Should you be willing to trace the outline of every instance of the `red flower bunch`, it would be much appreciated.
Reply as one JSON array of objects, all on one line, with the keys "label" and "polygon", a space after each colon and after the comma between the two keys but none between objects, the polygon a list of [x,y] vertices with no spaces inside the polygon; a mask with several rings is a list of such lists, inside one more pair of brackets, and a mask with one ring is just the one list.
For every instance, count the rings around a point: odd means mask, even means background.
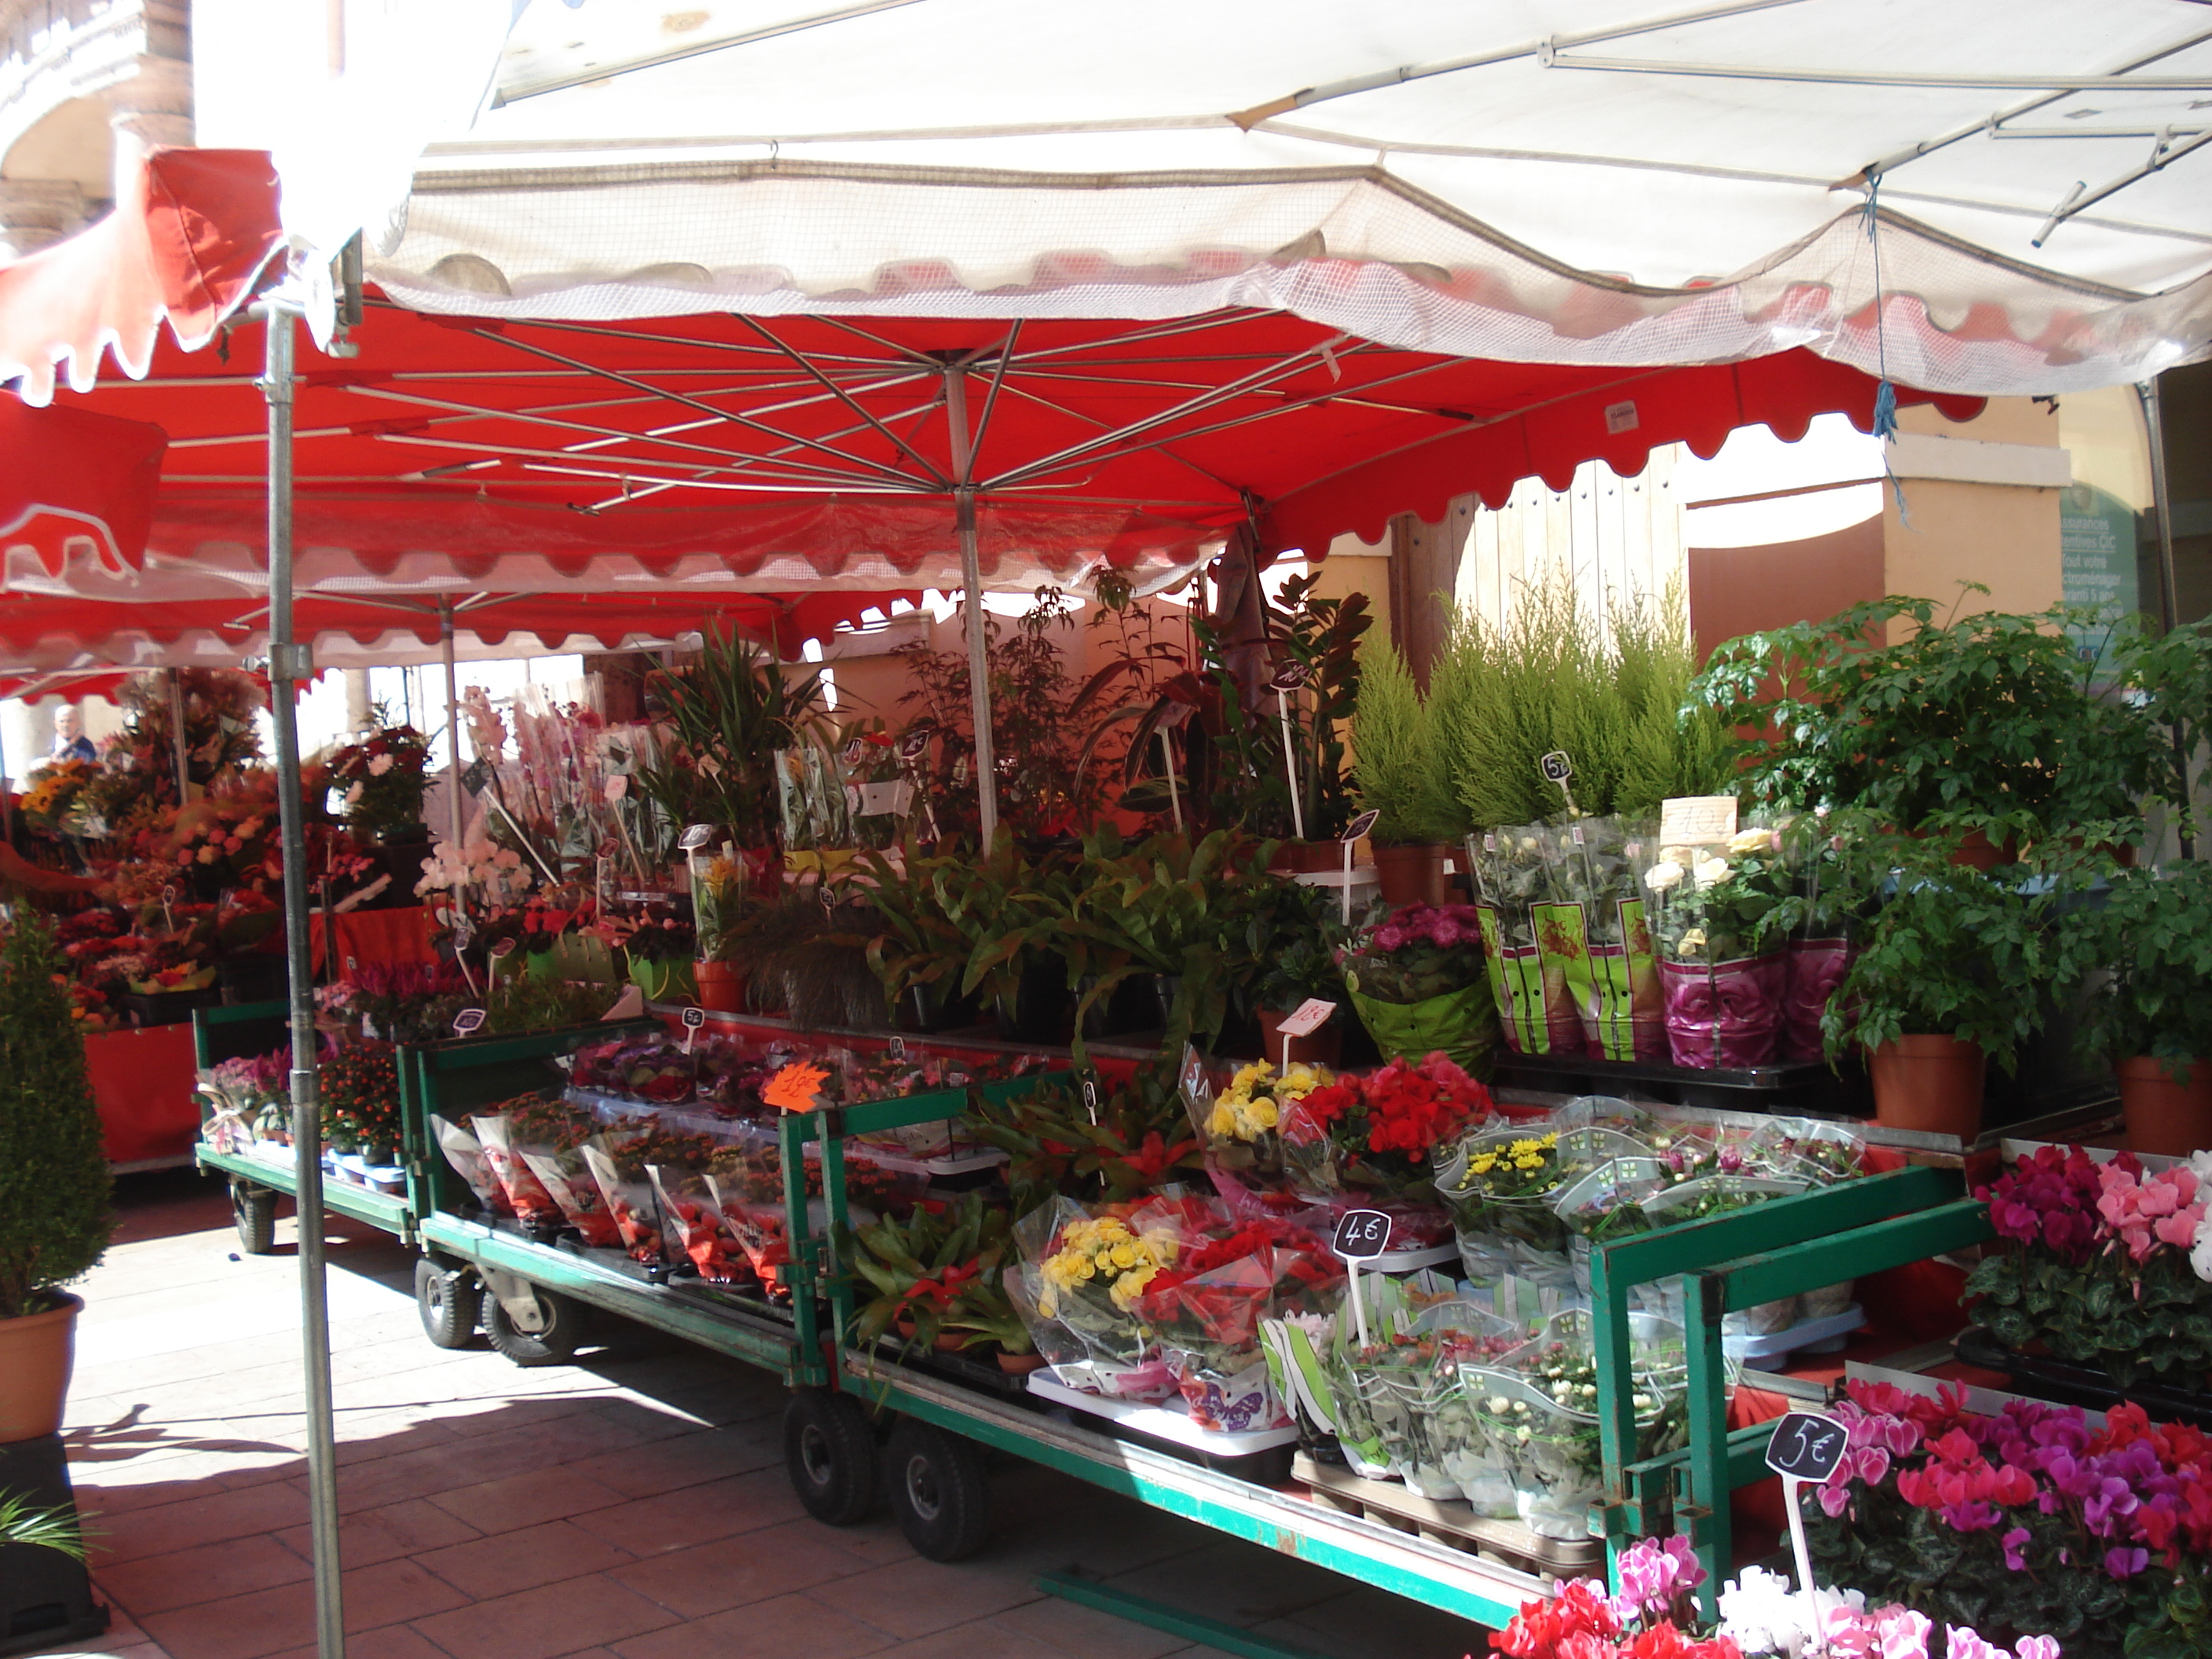
[{"label": "red flower bunch", "polygon": [[1440,1050],[1415,1064],[1399,1058],[1363,1078],[1346,1073],[1331,1085],[1316,1090],[1291,1105],[1281,1125],[1284,1139],[1296,1146],[1310,1146],[1329,1138],[1343,1164],[1355,1167],[1369,1154],[1396,1152],[1425,1171],[1429,1154],[1440,1144],[1455,1138],[1473,1122],[1490,1115],[1493,1106],[1489,1091]]},{"label": "red flower bunch", "polygon": [[1527,1602],[1505,1632],[1492,1638],[1493,1647],[1516,1659],[1742,1659],[1735,1640],[1725,1636],[1698,1637],[1685,1632],[1670,1619],[1663,1619],[1633,1632],[1626,1631],[1597,1580],[1582,1579],[1567,1583],[1553,1601]]},{"label": "red flower bunch", "polygon": [[[1976,1196],[1990,1206],[1992,1224],[2000,1236],[2031,1245],[2040,1244],[2063,1261],[2076,1267],[2087,1263],[2100,1243],[2098,1205],[2103,1189],[2098,1164],[2078,1146],[2064,1150],[2045,1146],[2021,1160],[1990,1186],[1977,1188]],[[2132,1172],[2141,1167],[2124,1152],[2116,1161]]]}]

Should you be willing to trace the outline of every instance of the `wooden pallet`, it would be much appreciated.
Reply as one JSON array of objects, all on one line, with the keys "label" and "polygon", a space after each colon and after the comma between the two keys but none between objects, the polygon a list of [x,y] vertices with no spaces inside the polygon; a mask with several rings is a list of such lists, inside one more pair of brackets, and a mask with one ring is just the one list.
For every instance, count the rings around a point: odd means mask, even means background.
[{"label": "wooden pallet", "polygon": [[1465,1502],[1429,1500],[1413,1492],[1398,1481],[1370,1480],[1340,1466],[1321,1464],[1303,1453],[1293,1461],[1293,1479],[1307,1486],[1313,1502],[1336,1510],[1361,1516],[1382,1525],[1552,1580],[1598,1575],[1604,1571],[1605,1553],[1602,1540],[1559,1540],[1545,1537],[1516,1522],[1480,1517]]}]

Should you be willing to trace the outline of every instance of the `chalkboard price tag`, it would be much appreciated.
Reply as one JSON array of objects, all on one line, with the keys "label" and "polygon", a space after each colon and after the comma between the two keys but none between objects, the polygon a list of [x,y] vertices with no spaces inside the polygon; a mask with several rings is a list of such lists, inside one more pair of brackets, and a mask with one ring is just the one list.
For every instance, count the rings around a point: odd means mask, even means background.
[{"label": "chalkboard price tag", "polygon": [[453,1024],[454,1036],[465,1038],[477,1030],[483,1024],[486,1012],[479,1007],[463,1008],[456,1016]]},{"label": "chalkboard price tag", "polygon": [[697,850],[709,844],[714,838],[714,828],[712,824],[701,823],[690,825],[685,829],[679,840],[679,848],[688,853]]},{"label": "chalkboard price tag", "polygon": [[1379,817],[1379,810],[1370,809],[1352,820],[1347,826],[1340,840],[1346,842],[1355,842],[1370,834]]},{"label": "chalkboard price tag", "polygon": [[1547,781],[1556,785],[1563,785],[1573,776],[1573,770],[1569,757],[1565,752],[1554,750],[1541,756],[1539,763],[1542,775]]},{"label": "chalkboard price tag", "polygon": [[903,1063],[907,1058],[907,1048],[904,1037],[895,1035],[887,1039],[886,1053],[889,1059],[896,1063]]},{"label": "chalkboard price tag", "polygon": [[1099,1103],[1097,1085],[1094,1079],[1085,1079],[1081,1085],[1082,1097],[1087,1112],[1092,1122],[1097,1122],[1099,1109]]},{"label": "chalkboard price tag", "polygon": [[1269,681],[1270,687],[1283,694],[1300,690],[1306,684],[1309,677],[1308,671],[1304,664],[1295,661],[1285,663],[1273,674]]},{"label": "chalkboard price tag", "polygon": [[1777,1425],[1767,1448],[1765,1461],[1771,1469],[1787,1477],[1814,1483],[1825,1482],[1841,1464],[1849,1447],[1849,1426],[1840,1420],[1814,1413],[1790,1412]]},{"label": "chalkboard price tag", "polygon": [[490,781],[492,775],[491,768],[483,757],[479,757],[462,772],[461,780],[463,787],[471,797],[480,795]]},{"label": "chalkboard price tag", "polygon": [[933,733],[927,727],[908,732],[899,739],[896,747],[897,755],[902,760],[910,762],[920,758],[927,748]]},{"label": "chalkboard price tag", "polygon": [[1337,1221],[1332,1245],[1338,1256],[1352,1262],[1369,1261],[1388,1254],[1391,1233],[1391,1218],[1385,1213],[1376,1210],[1355,1209],[1346,1212]]},{"label": "chalkboard price tag", "polygon": [[516,941],[510,937],[495,941],[488,949],[488,956],[494,960],[501,960],[513,954],[516,948]]},{"label": "chalkboard price tag", "polygon": [[696,1006],[684,1008],[681,1013],[681,1022],[687,1030],[695,1030],[704,1025],[706,1017],[704,1010]]},{"label": "chalkboard price tag", "polygon": [[861,738],[856,737],[847,744],[842,752],[843,763],[848,769],[859,767],[865,759],[866,745]]}]

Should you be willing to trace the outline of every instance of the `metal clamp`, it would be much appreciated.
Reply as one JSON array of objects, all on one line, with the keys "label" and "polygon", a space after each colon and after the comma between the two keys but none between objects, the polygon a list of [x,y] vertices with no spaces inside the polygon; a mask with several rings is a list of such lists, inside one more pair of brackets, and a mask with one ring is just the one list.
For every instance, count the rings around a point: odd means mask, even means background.
[{"label": "metal clamp", "polygon": [[315,673],[312,645],[307,642],[272,643],[270,653],[270,676],[272,680],[283,681],[311,680]]}]

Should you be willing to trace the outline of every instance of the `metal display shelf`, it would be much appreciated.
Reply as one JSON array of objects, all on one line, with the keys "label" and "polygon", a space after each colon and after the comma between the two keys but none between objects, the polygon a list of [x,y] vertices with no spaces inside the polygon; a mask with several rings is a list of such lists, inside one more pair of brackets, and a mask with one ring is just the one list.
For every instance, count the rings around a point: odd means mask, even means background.
[{"label": "metal display shelf", "polygon": [[[297,1198],[297,1176],[292,1168],[248,1154],[218,1152],[203,1143],[195,1147],[195,1162],[202,1170],[219,1172],[230,1178],[234,1211],[243,1242],[252,1254],[267,1253],[258,1235],[249,1236],[252,1230],[264,1225],[254,1212],[266,1206],[272,1219],[274,1200],[278,1195]],[[339,1181],[326,1173],[323,1191],[324,1207],[330,1212],[396,1235],[404,1244],[416,1242],[415,1218],[405,1198]]]},{"label": "metal display shelf", "polygon": [[[583,1249],[485,1218],[427,1131],[431,1113],[453,1120],[546,1080],[545,1061],[593,1036],[632,1027],[603,1025],[526,1036],[459,1039],[399,1051],[405,1200],[332,1185],[331,1206],[420,1243],[416,1289],[430,1340],[452,1346],[472,1340],[479,1318],[496,1348],[522,1364],[562,1363],[575,1352],[583,1307],[634,1320],[769,1370],[793,1389],[783,1430],[787,1468],[808,1511],[834,1525],[858,1522],[887,1494],[911,1543],[929,1559],[956,1560],[980,1547],[985,1534],[986,1449],[1035,1461],[1154,1507],[1496,1629],[1553,1588],[1548,1578],[1249,1476],[1280,1465],[1279,1450],[1236,1458],[1131,1437],[1128,1429],[1057,1406],[957,1354],[914,1356],[860,1337],[854,1288],[836,1253],[847,1204],[847,1141],[957,1113],[967,1097],[955,1091],[784,1115],[776,1125],[787,1229],[788,1305],[718,1290],[615,1250]],[[1856,1277],[1990,1238],[1986,1207],[1966,1199],[1958,1170],[1911,1167],[1666,1230],[1600,1243],[1591,1253],[1606,1482],[1598,1516],[1611,1546],[1685,1524],[1715,1584],[1729,1565],[1729,1492],[1760,1478],[1770,1425],[1729,1432],[1723,1316],[1833,1281],[1840,1261]],[[1669,1455],[1629,1465],[1634,1431],[1626,1316],[1632,1286],[1687,1278],[1689,1443]],[[1281,1646],[1188,1611],[1161,1607],[1082,1579],[1059,1577],[1041,1588],[1255,1659],[1281,1659]],[[249,1158],[204,1153],[203,1164],[281,1191],[288,1173]],[[1036,1086],[1035,1075],[981,1085],[987,1097],[1004,1100]],[[819,1167],[820,1203],[809,1205],[809,1153]]]}]

